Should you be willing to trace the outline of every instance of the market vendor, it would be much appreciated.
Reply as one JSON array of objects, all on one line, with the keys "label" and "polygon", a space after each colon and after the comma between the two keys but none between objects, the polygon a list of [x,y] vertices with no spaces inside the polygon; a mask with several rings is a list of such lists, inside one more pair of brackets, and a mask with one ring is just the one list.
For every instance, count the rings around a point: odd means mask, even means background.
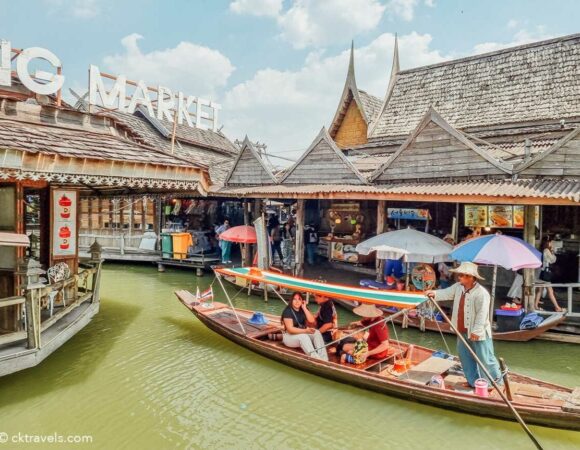
[{"label": "market vendor", "polygon": [[[470,347],[484,365],[495,381],[501,384],[501,372],[494,352],[490,319],[490,293],[478,282],[484,279],[480,275],[476,264],[469,262],[463,262],[459,267],[449,271],[456,273],[459,281],[446,289],[427,291],[425,295],[436,301],[454,300],[451,321],[458,331],[463,336]],[[478,364],[466,347],[462,340],[457,339],[457,349],[465,377],[469,386],[474,387],[478,378],[488,378],[480,370]]]}]

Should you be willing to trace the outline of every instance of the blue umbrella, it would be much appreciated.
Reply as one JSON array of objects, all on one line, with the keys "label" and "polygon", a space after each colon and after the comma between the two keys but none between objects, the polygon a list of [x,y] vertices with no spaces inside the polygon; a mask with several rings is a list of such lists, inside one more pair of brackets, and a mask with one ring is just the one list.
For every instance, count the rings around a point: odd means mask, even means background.
[{"label": "blue umbrella", "polygon": [[539,268],[542,264],[542,255],[535,247],[519,238],[498,234],[492,234],[479,237],[468,240],[456,246],[449,256],[456,261],[468,261],[481,264],[493,265],[494,269],[492,282],[491,313],[493,312],[497,274],[497,265],[509,270],[518,270],[524,268]]},{"label": "blue umbrella", "polygon": [[460,261],[466,261],[503,267],[509,270],[518,270],[524,268],[537,268],[541,266],[542,262],[542,255],[535,247],[519,238],[498,234],[493,234],[474,238],[457,245],[451,253],[451,258]]}]

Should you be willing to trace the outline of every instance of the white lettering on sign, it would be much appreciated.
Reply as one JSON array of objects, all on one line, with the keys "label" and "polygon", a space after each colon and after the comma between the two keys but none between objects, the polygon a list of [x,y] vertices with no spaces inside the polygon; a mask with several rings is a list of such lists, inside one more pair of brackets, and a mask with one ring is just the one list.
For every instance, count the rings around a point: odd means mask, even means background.
[{"label": "white lettering on sign", "polygon": [[[132,114],[139,105],[143,106],[151,117],[172,122],[176,121],[181,125],[185,123],[192,127],[216,131],[218,127],[218,111],[222,108],[219,104],[193,96],[186,96],[181,92],[174,93],[168,88],[159,85],[157,91],[157,98],[151,99],[151,92],[143,81],[137,81],[132,95],[127,99],[128,90],[127,85],[127,79],[124,75],[120,75],[115,78],[107,75],[105,77],[112,78],[109,89],[105,84],[98,66],[90,65],[89,70],[89,105],[100,105],[108,109],[113,109]],[[16,63],[16,73],[22,84],[32,92],[43,95],[49,95],[58,92],[63,86],[65,78],[61,73],[62,64],[59,58],[53,53],[46,49],[38,47],[31,47],[18,53],[15,59]],[[12,49],[9,41],[0,40],[0,86],[12,86]],[[37,70],[32,76],[30,72],[30,65],[33,60],[40,60],[48,63],[56,69],[56,73]]]},{"label": "white lettering on sign", "polygon": [[152,99],[149,90],[143,81],[138,81],[133,93],[130,97],[129,105],[125,106],[125,98],[127,91],[127,80],[125,76],[121,75],[117,77],[111,89],[107,91],[98,67],[91,65],[89,73],[89,103],[93,105],[99,104],[108,109],[116,109],[122,112],[133,113],[138,105],[143,105],[147,110],[149,115],[158,119],[174,122],[176,115],[178,125],[186,124],[192,127],[216,131],[218,127],[218,111],[222,106],[213,102],[193,96],[186,96],[181,92],[174,93],[168,88],[159,86],[157,90],[157,97]]},{"label": "white lettering on sign", "polygon": [[[57,69],[62,69],[62,65],[60,59],[53,53],[46,49],[38,47],[33,47],[24,50],[16,57],[16,73],[23,85],[31,91],[43,95],[48,95],[53,94],[60,90],[64,83],[65,79],[63,75],[56,73],[56,74],[43,71],[36,71],[33,77],[29,71],[30,62],[35,59],[44,60]],[[11,46],[9,41],[2,40],[0,43],[0,85],[8,86],[12,86],[11,71],[11,57],[10,59]]]}]

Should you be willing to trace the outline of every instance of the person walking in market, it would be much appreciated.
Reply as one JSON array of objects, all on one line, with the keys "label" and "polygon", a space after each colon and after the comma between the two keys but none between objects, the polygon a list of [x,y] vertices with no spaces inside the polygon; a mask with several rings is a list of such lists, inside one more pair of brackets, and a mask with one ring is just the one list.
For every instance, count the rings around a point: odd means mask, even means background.
[{"label": "person walking in market", "polygon": [[[502,377],[500,367],[494,353],[490,317],[490,293],[478,282],[484,279],[480,275],[476,264],[469,262],[463,262],[459,267],[449,271],[457,274],[458,282],[446,289],[434,290],[426,292],[427,296],[436,301],[442,301],[453,300],[453,309],[451,321],[458,331],[463,337],[497,383],[502,384]],[[457,339],[457,350],[466,380],[470,387],[475,387],[475,381],[479,378],[485,378],[491,386],[491,382],[479,368],[478,364],[466,347],[462,340]]]},{"label": "person walking in market", "polygon": [[219,241],[219,245],[221,250],[221,255],[222,263],[226,264],[231,262],[231,242],[221,239],[220,235],[226,231],[230,228],[230,223],[228,218],[226,218],[221,226],[216,229],[216,236]]}]

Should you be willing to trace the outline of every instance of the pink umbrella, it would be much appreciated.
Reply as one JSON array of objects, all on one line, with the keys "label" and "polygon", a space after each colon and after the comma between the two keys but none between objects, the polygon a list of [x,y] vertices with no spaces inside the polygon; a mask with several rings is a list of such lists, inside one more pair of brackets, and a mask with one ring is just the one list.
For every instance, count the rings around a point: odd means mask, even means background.
[{"label": "pink umbrella", "polygon": [[255,228],[251,226],[243,225],[233,227],[220,234],[220,239],[227,241],[232,242],[247,244],[252,244],[257,242],[256,233]]}]

